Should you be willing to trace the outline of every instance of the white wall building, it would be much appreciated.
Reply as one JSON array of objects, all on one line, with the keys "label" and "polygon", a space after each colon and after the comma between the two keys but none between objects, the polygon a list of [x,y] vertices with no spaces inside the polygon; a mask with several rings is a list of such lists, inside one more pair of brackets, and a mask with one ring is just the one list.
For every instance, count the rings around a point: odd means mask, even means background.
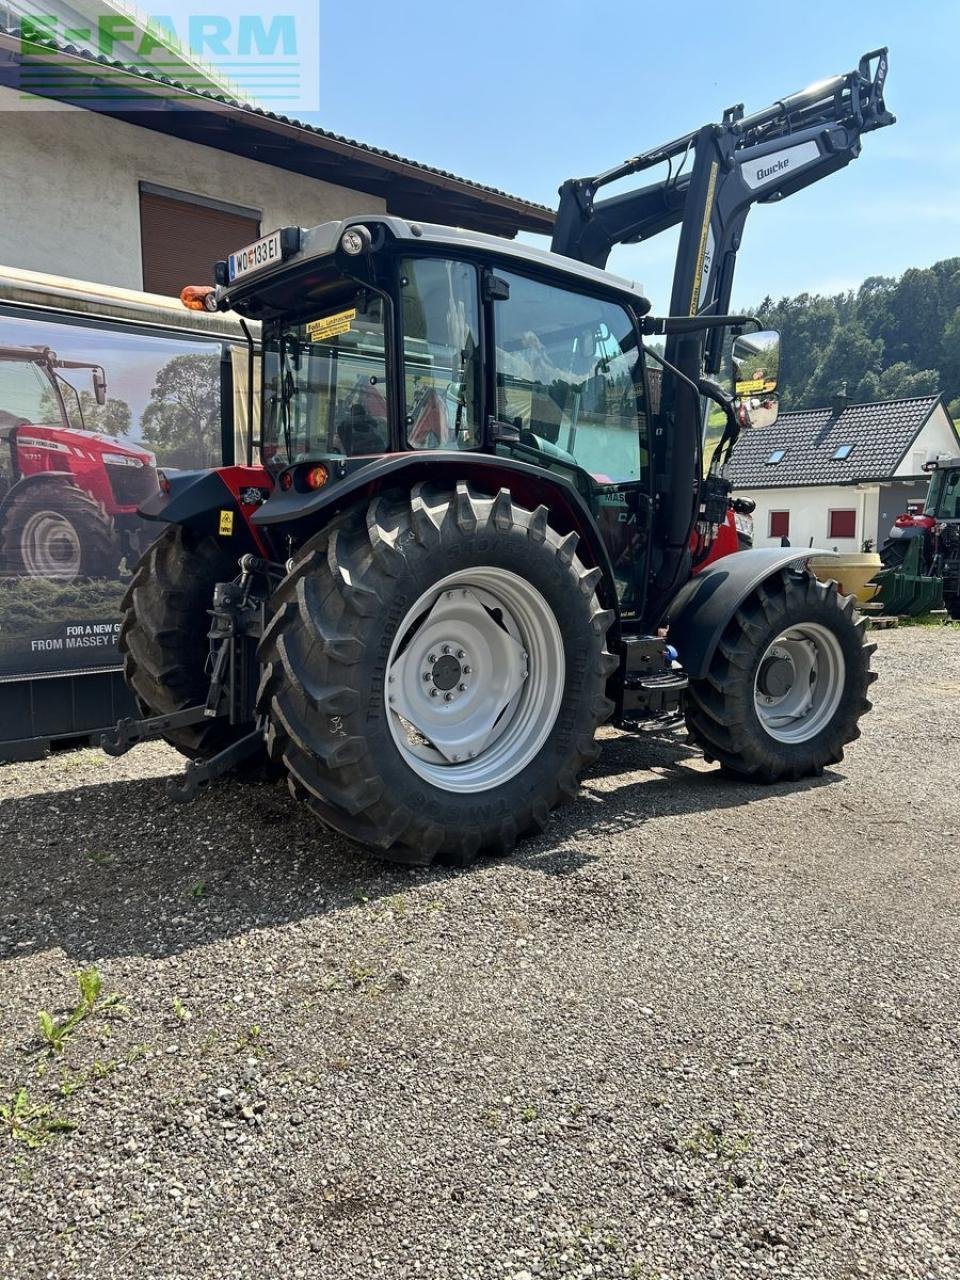
[{"label": "white wall building", "polygon": [[925,499],[928,479],[922,464],[929,458],[960,454],[960,437],[940,395],[852,405],[839,395],[831,407],[783,414],[772,428],[742,435],[727,473],[737,496],[754,499],[754,545],[778,546],[785,537],[795,547],[813,546],[847,552],[861,550],[865,541],[879,547],[897,516]]},{"label": "white wall building", "polygon": [[362,212],[382,212],[513,236],[520,230],[550,233],[554,215],[545,207],[262,109],[219,92],[208,82],[205,93],[150,70],[96,57],[90,50],[54,42],[28,45],[3,25],[4,5],[0,8],[0,265],[171,295],[187,283],[212,282],[212,263],[267,231],[286,225],[308,226]]}]

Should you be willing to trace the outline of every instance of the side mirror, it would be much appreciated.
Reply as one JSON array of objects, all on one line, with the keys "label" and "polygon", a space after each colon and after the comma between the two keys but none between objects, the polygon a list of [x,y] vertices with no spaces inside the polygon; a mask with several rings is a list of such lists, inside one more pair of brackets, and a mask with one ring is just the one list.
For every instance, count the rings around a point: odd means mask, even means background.
[{"label": "side mirror", "polygon": [[732,357],[735,409],[740,425],[745,428],[760,428],[772,426],[777,419],[779,408],[776,392],[779,380],[780,336],[779,331],[767,330],[740,335],[733,343]]},{"label": "side mirror", "polygon": [[105,374],[103,369],[99,367],[94,367],[92,376],[94,392],[96,403],[100,406],[105,405],[107,400],[107,386]]}]

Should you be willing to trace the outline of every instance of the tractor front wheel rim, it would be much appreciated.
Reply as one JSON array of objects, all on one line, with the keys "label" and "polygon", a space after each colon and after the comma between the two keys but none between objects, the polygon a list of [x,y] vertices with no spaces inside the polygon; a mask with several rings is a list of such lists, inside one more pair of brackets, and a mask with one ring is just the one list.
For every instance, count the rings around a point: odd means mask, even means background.
[{"label": "tractor front wheel rim", "polygon": [[396,633],[388,658],[385,700],[390,732],[404,761],[416,774],[443,790],[459,793],[486,792],[516,776],[539,752],[555,724],[563,693],[565,666],[561,630],[551,607],[535,587],[510,571],[491,566],[467,569],[448,575],[422,594],[407,612]]},{"label": "tractor front wheel rim", "polygon": [[771,738],[785,744],[803,743],[813,738],[829,724],[836,712],[843,694],[846,662],[836,633],[819,623],[805,622],[787,628],[768,646],[760,660],[754,683],[754,705],[760,724]]}]

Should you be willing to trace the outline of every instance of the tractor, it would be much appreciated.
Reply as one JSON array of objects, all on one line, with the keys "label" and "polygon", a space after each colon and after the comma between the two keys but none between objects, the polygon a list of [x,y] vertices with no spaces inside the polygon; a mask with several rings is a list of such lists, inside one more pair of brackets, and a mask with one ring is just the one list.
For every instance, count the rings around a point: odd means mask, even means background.
[{"label": "tractor", "polygon": [[141,553],[142,523],[137,513],[138,505],[157,491],[156,458],[151,452],[109,436],[83,429],[82,405],[76,388],[62,376],[61,370],[89,371],[97,405],[106,403],[106,380],[102,366],[59,358],[48,346],[0,346],[0,443],[9,449],[9,469],[0,460],[0,576],[45,578],[68,583],[83,577],[113,577],[125,555],[131,563]]},{"label": "tractor", "polygon": [[[779,336],[727,308],[745,217],[752,203],[781,199],[856,158],[862,134],[894,122],[883,102],[886,50],[865,56],[857,68],[747,117],[740,105],[709,125],[597,176],[563,183],[551,250],[381,213],[273,232],[215,265],[214,285],[185,288],[186,305],[231,310],[262,326],[261,434],[242,465],[165,477],[141,513],[168,524],[140,564],[125,596],[119,648],[144,718],[122,721],[102,742],[115,755],[148,738],[164,737],[191,760],[170,791],[185,800],[204,782],[242,766],[279,770],[318,820],[384,858],[422,866],[438,858],[462,866],[544,828],[555,805],[576,796],[581,772],[598,757],[598,727],[685,721],[692,740],[732,778],[763,783],[814,776],[841,760],[868,707],[870,645],[853,615],[854,602],[808,572],[806,549],[738,550],[725,465],[740,433],[775,420]],[[681,225],[670,315],[657,317],[637,287],[604,269],[612,245],[645,239]],[[597,199],[603,186],[664,163],[668,177],[625,194]],[[706,402],[720,407],[725,424],[706,469],[702,460]],[[661,372],[654,405],[649,365]],[[728,382],[718,382],[732,344]]]},{"label": "tractor", "polygon": [[874,598],[887,613],[918,615],[944,606],[952,619],[960,620],[960,458],[937,458],[923,467],[931,475],[925,508],[921,514],[906,513],[898,517],[880,551],[883,566],[874,579],[879,588]]}]

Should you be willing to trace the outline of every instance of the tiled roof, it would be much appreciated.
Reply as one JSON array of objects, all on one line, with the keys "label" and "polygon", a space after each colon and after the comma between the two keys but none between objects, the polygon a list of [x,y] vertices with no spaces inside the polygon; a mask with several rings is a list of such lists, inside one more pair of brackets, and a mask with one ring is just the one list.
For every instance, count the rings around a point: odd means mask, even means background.
[{"label": "tiled roof", "polygon": [[[518,211],[527,212],[527,220],[545,224],[531,229],[548,230],[554,216],[553,210],[541,204],[528,201],[497,188],[461,177],[446,170],[416,162],[400,155],[323,129],[319,127],[266,109],[251,102],[206,90],[197,89],[148,68],[126,64],[69,43],[37,38],[23,44],[23,54],[41,57],[47,51],[107,68],[169,90],[176,101],[202,108],[204,99],[249,115],[301,130],[321,143],[326,142],[339,149],[348,148],[375,163],[379,160],[423,176],[425,184],[435,179],[448,190],[453,183],[459,191],[477,199],[490,198],[493,203],[508,203]],[[0,23],[0,37],[15,41],[18,52],[22,45],[18,33]],[[70,88],[65,88],[62,94],[52,94],[70,101]],[[76,104],[84,105],[79,97]],[[128,103],[128,110],[135,109]]]},{"label": "tiled roof", "polygon": [[[942,398],[938,394],[905,399],[849,405],[837,416],[830,407],[782,414],[772,428],[742,432],[725,473],[737,490],[794,486],[829,485],[884,479],[893,475],[914,440]],[[846,458],[834,459],[834,454],[844,445],[852,446]],[[767,460],[782,450],[783,459],[774,465]]]}]

